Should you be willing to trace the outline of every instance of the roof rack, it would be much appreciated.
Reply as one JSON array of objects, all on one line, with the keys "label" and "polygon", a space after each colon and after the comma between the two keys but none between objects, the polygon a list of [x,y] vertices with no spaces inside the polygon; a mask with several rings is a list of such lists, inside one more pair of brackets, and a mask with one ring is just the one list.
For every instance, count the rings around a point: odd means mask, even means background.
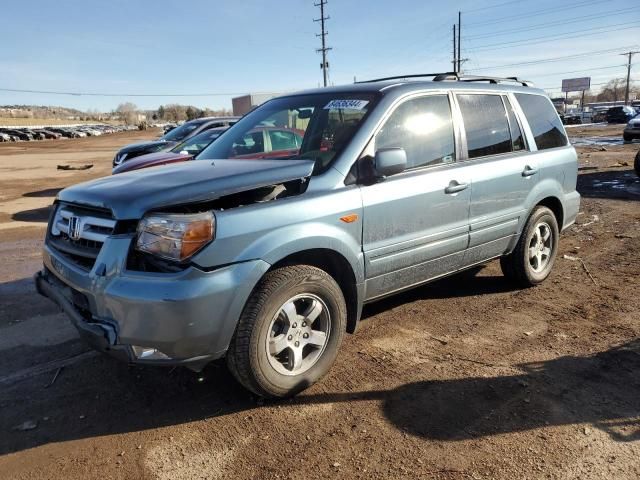
[{"label": "roof rack", "polygon": [[398,80],[416,78],[433,77],[433,81],[449,81],[472,82],[488,82],[494,84],[508,82],[517,83],[523,86],[531,87],[534,83],[515,77],[501,77],[483,76],[467,75],[456,72],[445,72],[441,73],[435,73],[417,74],[403,75],[379,78],[369,80],[354,82],[357,83],[369,83],[393,80]]}]

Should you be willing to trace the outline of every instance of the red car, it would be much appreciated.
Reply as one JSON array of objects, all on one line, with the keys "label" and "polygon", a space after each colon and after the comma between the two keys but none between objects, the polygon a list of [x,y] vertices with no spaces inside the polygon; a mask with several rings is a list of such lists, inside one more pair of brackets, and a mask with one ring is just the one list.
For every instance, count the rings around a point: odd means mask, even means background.
[{"label": "red car", "polygon": [[[304,134],[303,130],[280,127],[265,126],[254,129],[249,132],[243,137],[241,142],[235,142],[228,158],[249,159],[286,157],[296,155],[301,147]],[[220,127],[203,132],[178,145],[168,152],[161,152],[144,155],[123,163],[112,170],[113,174],[155,166],[192,160],[229,127]]]}]

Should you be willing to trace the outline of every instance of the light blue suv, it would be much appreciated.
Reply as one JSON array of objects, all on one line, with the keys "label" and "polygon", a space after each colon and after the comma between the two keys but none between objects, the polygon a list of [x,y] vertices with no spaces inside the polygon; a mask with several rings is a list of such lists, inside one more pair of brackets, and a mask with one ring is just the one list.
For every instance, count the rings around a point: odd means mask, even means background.
[{"label": "light blue suv", "polygon": [[[50,221],[44,249],[44,269],[36,275],[37,291],[53,300],[68,314],[82,336],[96,348],[130,362],[161,365],[184,365],[197,370],[210,361],[224,356],[231,371],[244,386],[261,396],[278,397],[293,395],[320,379],[334,363],[345,332],[355,332],[364,304],[499,257],[505,276],[523,287],[537,285],[549,276],[557,253],[560,232],[575,221],[581,199],[576,191],[577,159],[551,101],[539,90],[520,80],[438,74],[429,81],[408,77],[390,78],[298,93],[270,100],[241,119],[199,155],[197,161],[136,171],[77,185],[59,192]],[[280,137],[261,141],[285,143],[287,131],[304,136],[300,147],[283,158],[246,158],[268,148],[250,133],[263,126],[277,127]]]}]

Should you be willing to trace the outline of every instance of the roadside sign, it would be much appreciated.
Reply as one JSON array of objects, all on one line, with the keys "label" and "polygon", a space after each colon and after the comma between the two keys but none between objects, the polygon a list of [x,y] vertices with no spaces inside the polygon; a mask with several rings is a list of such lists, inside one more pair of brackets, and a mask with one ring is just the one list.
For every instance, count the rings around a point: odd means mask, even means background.
[{"label": "roadside sign", "polygon": [[566,92],[583,91],[590,89],[590,83],[591,77],[580,77],[582,78],[562,79],[562,92]]}]

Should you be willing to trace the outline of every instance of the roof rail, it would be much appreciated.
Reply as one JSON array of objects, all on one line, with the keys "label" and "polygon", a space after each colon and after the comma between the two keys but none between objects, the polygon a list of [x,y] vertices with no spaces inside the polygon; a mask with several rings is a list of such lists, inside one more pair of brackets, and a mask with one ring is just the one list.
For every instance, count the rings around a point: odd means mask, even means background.
[{"label": "roof rail", "polygon": [[433,81],[450,81],[473,82],[488,82],[494,84],[509,82],[517,83],[523,86],[529,87],[534,86],[532,82],[515,77],[503,77],[483,76],[467,75],[456,72],[444,72],[442,73],[436,73],[416,74],[393,76],[355,82],[356,83],[368,83],[392,80],[398,80],[414,78],[433,77]]},{"label": "roof rail", "polygon": [[412,78],[431,77],[435,78],[441,76],[451,76],[455,77],[457,74],[454,72],[447,72],[443,73],[434,73],[416,74],[402,75],[386,77],[379,78],[361,81],[355,82],[356,83],[370,83],[391,80],[407,79]]}]

